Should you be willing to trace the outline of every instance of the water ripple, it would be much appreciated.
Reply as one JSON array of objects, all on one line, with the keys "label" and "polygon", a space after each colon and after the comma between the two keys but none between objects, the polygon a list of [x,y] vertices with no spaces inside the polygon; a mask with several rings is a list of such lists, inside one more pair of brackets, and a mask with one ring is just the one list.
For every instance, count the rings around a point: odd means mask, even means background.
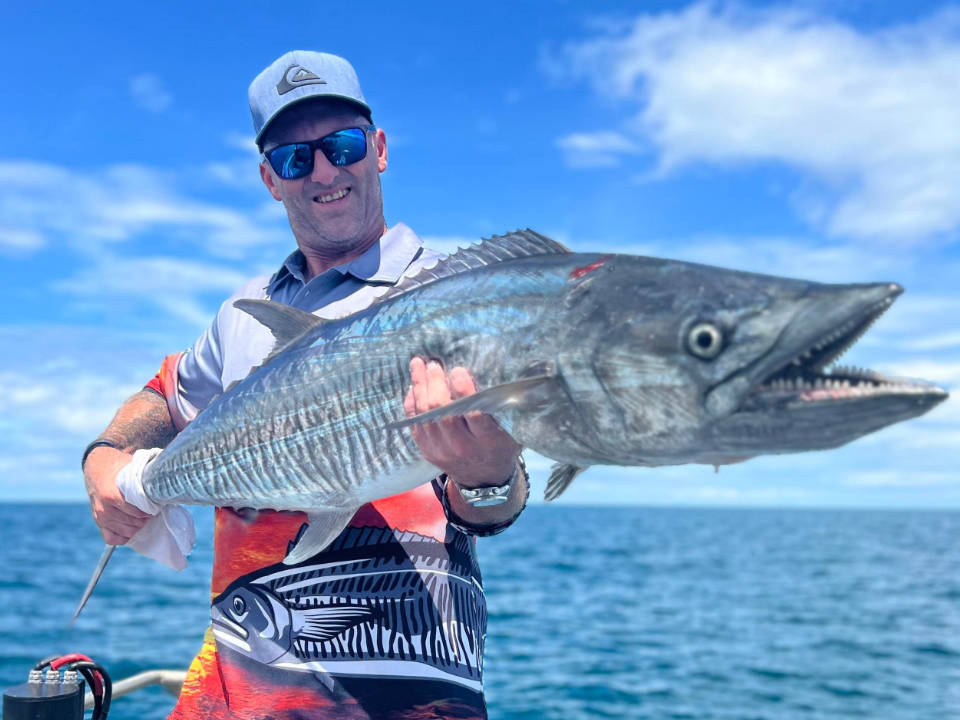
[{"label": "water ripple", "polygon": [[[490,613],[484,679],[493,720],[692,719],[766,720],[876,718],[907,720],[960,716],[960,543],[960,513],[935,513],[618,509],[530,506],[514,529],[478,543]],[[199,516],[200,545],[186,571],[176,574],[124,550],[118,552],[87,610],[71,632],[64,628],[102,546],[85,506],[0,506],[0,524],[9,539],[1,544],[0,672],[4,687],[21,682],[29,666],[43,656],[71,649],[90,652],[120,677],[153,667],[185,667],[198,647],[207,618],[211,521],[206,513]],[[111,720],[159,720],[167,715],[174,701],[158,688],[116,701]]]}]

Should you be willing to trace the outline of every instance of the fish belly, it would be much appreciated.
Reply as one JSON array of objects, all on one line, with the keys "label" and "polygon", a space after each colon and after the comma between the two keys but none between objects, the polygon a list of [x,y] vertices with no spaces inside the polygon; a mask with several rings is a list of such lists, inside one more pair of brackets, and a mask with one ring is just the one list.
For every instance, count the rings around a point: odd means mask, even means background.
[{"label": "fish belly", "polygon": [[402,402],[408,381],[406,361],[349,347],[338,352],[330,348],[309,348],[278,359],[214,402],[170,444],[145,473],[144,485],[148,495],[157,502],[237,506],[277,509],[327,509],[356,507],[372,500],[414,488],[440,472],[423,460],[408,430],[388,431],[387,424],[403,416]]}]

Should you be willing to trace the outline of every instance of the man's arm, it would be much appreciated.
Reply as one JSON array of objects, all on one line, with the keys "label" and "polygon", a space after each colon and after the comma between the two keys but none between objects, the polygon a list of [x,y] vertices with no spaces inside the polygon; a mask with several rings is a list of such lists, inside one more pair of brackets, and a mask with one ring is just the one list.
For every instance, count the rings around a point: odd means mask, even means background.
[{"label": "man's arm", "polygon": [[155,391],[145,389],[130,397],[121,407],[99,438],[114,443],[120,450],[107,446],[97,446],[90,451],[83,464],[83,474],[93,516],[105,541],[113,545],[126,544],[151,516],[124,501],[116,486],[116,474],[131,461],[133,452],[138,449],[167,446],[176,433],[165,399]]},{"label": "man's arm", "polygon": [[[526,501],[528,489],[524,474],[516,471],[521,447],[488,415],[474,411],[465,416],[451,417],[412,427],[413,436],[425,459],[442,469],[449,476],[446,490],[450,511],[469,525],[494,526],[508,522],[520,513]],[[410,416],[426,412],[476,392],[476,387],[468,371],[460,367],[453,368],[448,375],[438,362],[414,358],[410,364],[412,385],[404,401],[405,413]],[[472,488],[504,484],[512,475],[514,479],[507,502],[489,507],[475,507],[467,503],[455,487]]]}]

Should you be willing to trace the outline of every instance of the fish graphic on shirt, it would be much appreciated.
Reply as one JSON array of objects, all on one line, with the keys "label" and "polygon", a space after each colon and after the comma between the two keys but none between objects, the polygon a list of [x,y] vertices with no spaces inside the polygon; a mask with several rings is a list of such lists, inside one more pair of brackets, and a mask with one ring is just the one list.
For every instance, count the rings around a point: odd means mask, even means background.
[{"label": "fish graphic on shirt", "polygon": [[[459,538],[453,549],[433,539],[408,532],[399,533],[400,541],[382,541],[392,537],[389,529],[349,528],[335,545],[343,552],[324,554],[296,566],[278,563],[236,580],[213,601],[211,611],[213,631],[217,641],[254,660],[280,669],[329,675],[397,676],[419,674],[479,689],[486,614],[482,588],[464,547],[467,538]],[[378,542],[351,548],[350,543],[372,532]]]}]

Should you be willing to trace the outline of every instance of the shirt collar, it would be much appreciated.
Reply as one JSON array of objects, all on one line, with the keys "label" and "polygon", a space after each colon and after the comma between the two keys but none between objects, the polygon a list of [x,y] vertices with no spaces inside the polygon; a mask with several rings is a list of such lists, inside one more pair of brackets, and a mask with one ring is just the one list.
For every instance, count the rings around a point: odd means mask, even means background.
[{"label": "shirt collar", "polygon": [[[381,236],[380,240],[360,256],[349,262],[331,268],[344,276],[348,274],[364,282],[396,283],[421,250],[422,241],[409,227],[402,223],[398,223]],[[286,278],[291,277],[304,284],[305,259],[299,248],[288,256],[269,284],[267,292],[273,292]]]}]

